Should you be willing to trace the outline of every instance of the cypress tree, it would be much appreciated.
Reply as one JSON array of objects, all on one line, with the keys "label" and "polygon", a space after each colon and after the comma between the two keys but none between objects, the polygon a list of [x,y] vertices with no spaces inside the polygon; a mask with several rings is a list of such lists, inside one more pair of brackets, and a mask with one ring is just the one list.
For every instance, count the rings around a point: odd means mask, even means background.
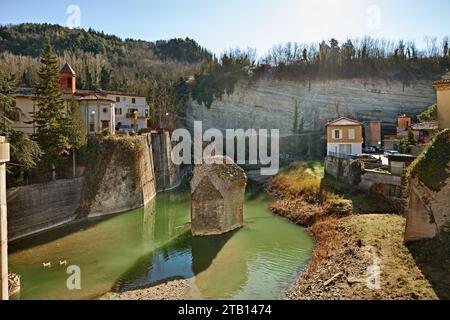
[{"label": "cypress tree", "polygon": [[54,53],[51,45],[48,40],[44,46],[43,52],[40,60],[41,64],[39,72],[39,82],[35,89],[35,99],[37,104],[38,110],[33,116],[37,129],[36,140],[44,153],[45,165],[50,165],[51,168],[55,168],[60,160],[60,156],[69,154],[71,147],[69,139],[65,130],[67,126],[67,114],[59,82],[59,65],[57,56]]}]

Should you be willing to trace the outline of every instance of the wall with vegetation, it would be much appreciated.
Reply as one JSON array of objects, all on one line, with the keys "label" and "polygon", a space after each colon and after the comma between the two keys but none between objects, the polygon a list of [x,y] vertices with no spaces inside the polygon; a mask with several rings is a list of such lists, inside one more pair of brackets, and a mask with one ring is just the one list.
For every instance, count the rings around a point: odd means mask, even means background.
[{"label": "wall with vegetation", "polygon": [[139,137],[110,137],[98,139],[95,143],[95,150],[87,166],[78,217],[81,218],[88,216],[90,217],[111,214],[121,212],[140,207],[151,200],[156,195],[156,186],[147,138],[144,136]]},{"label": "wall with vegetation", "polygon": [[450,232],[450,129],[446,129],[438,134],[433,141],[408,169],[408,176],[409,180],[408,191],[409,198],[405,213],[407,220],[405,236],[405,241],[414,241],[424,239],[435,238],[441,231]]}]

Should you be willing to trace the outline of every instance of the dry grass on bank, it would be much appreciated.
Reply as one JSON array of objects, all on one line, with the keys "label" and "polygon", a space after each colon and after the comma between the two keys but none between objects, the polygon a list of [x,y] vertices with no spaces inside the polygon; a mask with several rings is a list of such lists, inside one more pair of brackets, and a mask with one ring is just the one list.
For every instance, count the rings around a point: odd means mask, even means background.
[{"label": "dry grass on bank", "polygon": [[[329,219],[317,222],[311,229],[318,242],[314,255],[307,269],[299,280],[288,292],[288,299],[330,299],[334,300],[363,299],[437,299],[435,292],[416,264],[412,255],[403,243],[403,233],[406,219],[396,215],[360,215],[339,219]],[[372,289],[367,286],[368,268],[373,265],[379,265],[381,273],[379,289]]]},{"label": "dry grass on bank", "polygon": [[[271,207],[272,211],[298,224],[310,227],[318,243],[306,270],[286,295],[290,299],[436,299],[437,297],[430,284],[419,269],[413,257],[403,242],[403,235],[405,227],[405,219],[398,215],[387,214],[396,211],[382,197],[351,192],[347,186],[332,178],[323,175],[323,166],[321,162],[300,162],[292,165],[282,171],[268,183],[267,190],[274,195],[276,200]],[[368,266],[378,265],[381,269],[381,287],[377,291],[367,287]]]}]

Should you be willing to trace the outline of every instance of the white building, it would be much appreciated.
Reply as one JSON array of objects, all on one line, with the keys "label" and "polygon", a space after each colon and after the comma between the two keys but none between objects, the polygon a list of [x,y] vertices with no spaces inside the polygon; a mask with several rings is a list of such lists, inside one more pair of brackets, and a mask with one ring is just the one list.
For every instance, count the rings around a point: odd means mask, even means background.
[{"label": "white building", "polygon": [[[77,90],[76,85],[76,72],[66,63],[60,72],[60,84],[63,98],[67,109],[69,109],[71,100],[75,99],[79,104],[81,116],[85,124],[88,133],[93,134],[100,133],[107,128],[111,134],[115,133],[116,129],[120,129],[118,125],[128,125],[136,131],[146,128],[149,117],[149,106],[147,105],[145,97],[119,92],[101,90]],[[33,89],[19,88],[16,93],[15,98],[16,106],[21,109],[21,113],[17,115],[13,128],[24,132],[30,134],[36,133],[37,128],[33,122],[33,113],[39,109],[34,97]]]},{"label": "white building", "polygon": [[[147,128],[147,124],[149,117],[149,107],[146,101],[146,98],[134,95],[119,92],[107,91],[103,91],[108,99],[114,101],[115,105],[115,118],[116,128],[119,128],[120,125],[128,125],[132,127],[136,124],[138,127],[133,129],[137,130]],[[137,118],[135,124],[135,112],[137,112]]]}]

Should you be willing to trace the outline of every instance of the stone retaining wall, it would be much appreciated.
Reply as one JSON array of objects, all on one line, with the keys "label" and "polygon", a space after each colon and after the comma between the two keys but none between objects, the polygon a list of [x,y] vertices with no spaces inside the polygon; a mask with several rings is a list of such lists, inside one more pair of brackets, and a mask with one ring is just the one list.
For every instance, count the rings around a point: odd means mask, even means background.
[{"label": "stone retaining wall", "polygon": [[80,199],[81,190],[84,178],[67,180],[58,180],[42,184],[36,184],[14,188],[7,189],[8,216],[8,239],[10,241],[48,229],[74,220]]}]

